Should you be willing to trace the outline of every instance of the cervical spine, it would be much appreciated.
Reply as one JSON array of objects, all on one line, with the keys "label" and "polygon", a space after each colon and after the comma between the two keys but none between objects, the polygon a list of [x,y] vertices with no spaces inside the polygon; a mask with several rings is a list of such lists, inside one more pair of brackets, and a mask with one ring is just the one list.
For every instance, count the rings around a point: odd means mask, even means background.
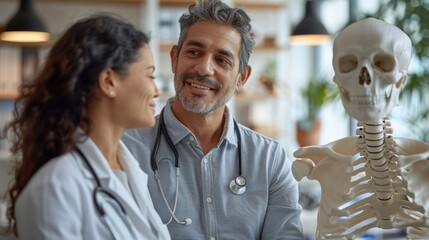
[{"label": "cervical spine", "polygon": [[385,134],[385,126],[382,120],[375,122],[359,124],[358,125],[362,125],[357,131],[359,138],[363,138],[365,144],[363,149],[359,153],[367,160],[371,174],[371,181],[374,188],[374,192],[378,200],[382,201],[386,201],[392,199],[393,190],[391,182],[391,176],[389,176],[389,170],[390,170],[388,162],[385,156],[385,138],[390,135]]}]

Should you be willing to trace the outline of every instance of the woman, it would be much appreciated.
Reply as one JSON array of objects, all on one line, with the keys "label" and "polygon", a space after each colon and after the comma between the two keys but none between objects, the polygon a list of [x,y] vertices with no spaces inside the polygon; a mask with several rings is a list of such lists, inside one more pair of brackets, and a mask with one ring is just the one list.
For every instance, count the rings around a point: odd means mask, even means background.
[{"label": "woman", "polygon": [[147,189],[147,175],[140,170],[138,164],[120,140],[121,136],[125,129],[133,128],[150,127],[154,125],[155,99],[160,93],[154,82],[154,70],[153,57],[148,44],[148,36],[137,30],[130,24],[116,17],[105,15],[95,15],[79,21],[70,27],[52,48],[44,66],[34,83],[22,88],[20,97],[14,111],[14,119],[9,126],[15,136],[12,149],[13,153],[22,155],[22,160],[16,170],[15,180],[9,191],[11,204],[8,210],[8,216],[11,221],[11,226],[20,239],[170,239],[168,231],[155,211]]}]

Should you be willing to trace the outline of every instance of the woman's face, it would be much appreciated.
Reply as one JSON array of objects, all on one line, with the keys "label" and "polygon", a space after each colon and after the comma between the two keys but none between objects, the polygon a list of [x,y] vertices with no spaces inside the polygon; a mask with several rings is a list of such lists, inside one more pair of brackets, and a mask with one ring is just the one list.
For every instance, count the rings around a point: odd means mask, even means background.
[{"label": "woman's face", "polygon": [[154,99],[159,96],[160,92],[154,81],[154,72],[155,70],[152,51],[146,43],[139,51],[139,56],[138,60],[130,65],[127,74],[123,75],[121,74],[116,96],[119,112],[118,116],[126,128],[135,128],[152,127],[155,123],[154,117],[156,105]]}]

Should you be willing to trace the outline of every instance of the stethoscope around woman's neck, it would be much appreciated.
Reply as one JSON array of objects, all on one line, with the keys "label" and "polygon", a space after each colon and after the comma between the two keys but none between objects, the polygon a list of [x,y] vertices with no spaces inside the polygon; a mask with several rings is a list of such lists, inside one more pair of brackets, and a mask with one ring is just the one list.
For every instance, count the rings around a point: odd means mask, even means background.
[{"label": "stethoscope around woman's neck", "polygon": [[115,240],[117,239],[121,239],[120,234],[116,230],[114,226],[114,222],[111,221],[107,215],[107,213],[100,201],[103,197],[107,197],[114,201],[119,207],[122,214],[122,218],[124,222],[131,234],[135,237],[137,236],[132,226],[130,219],[129,219],[124,206],[123,206],[119,200],[119,198],[116,193],[105,187],[103,187],[99,178],[90,162],[85,155],[79,148],[80,147],[75,146],[74,150],[75,150],[87,166],[96,183],[95,187],[92,194],[93,202],[97,211]]},{"label": "stethoscope around woman's neck", "polygon": [[[166,128],[164,118],[164,107],[160,114],[160,119],[154,146],[152,150],[151,157],[151,166],[153,171],[162,196],[166,206],[171,216],[169,220],[166,224],[167,226],[174,219],[178,223],[185,225],[189,225],[193,222],[189,217],[182,221],[178,219],[175,215],[177,205],[179,188],[179,178],[180,174],[179,165],[179,154],[170,137]],[[173,208],[171,208],[167,200],[162,186],[159,177],[158,169],[158,165],[156,160],[156,156],[160,145],[161,137],[162,135],[165,138],[169,147],[173,152],[175,160],[176,174],[176,189],[174,203]],[[240,195],[244,193],[246,189],[246,180],[242,174],[241,142],[241,135],[239,130],[238,125],[234,119],[234,129],[237,134],[238,156],[239,156],[238,163],[239,167],[237,176],[230,181],[229,186],[230,189],[233,194]]]}]

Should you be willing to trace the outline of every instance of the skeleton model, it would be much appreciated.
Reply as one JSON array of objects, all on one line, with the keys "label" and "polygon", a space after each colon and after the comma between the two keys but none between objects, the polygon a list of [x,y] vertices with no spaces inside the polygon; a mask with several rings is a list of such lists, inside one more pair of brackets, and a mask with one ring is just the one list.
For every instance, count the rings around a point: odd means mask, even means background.
[{"label": "skeleton model", "polygon": [[395,228],[407,228],[408,239],[429,239],[429,144],[416,140],[392,137],[392,128],[387,116],[398,102],[399,94],[407,79],[406,73],[411,59],[411,42],[407,35],[395,26],[380,20],[369,18],[352,24],[343,30],[334,41],[333,52],[334,81],[338,86],[344,108],[354,118],[358,120],[356,136],[344,138],[323,146],[311,146],[298,149],[293,155],[297,158],[292,165],[293,174],[298,181],[304,177],[320,182],[322,195],[317,220],[316,239],[354,239],[372,228],[390,229]]}]

